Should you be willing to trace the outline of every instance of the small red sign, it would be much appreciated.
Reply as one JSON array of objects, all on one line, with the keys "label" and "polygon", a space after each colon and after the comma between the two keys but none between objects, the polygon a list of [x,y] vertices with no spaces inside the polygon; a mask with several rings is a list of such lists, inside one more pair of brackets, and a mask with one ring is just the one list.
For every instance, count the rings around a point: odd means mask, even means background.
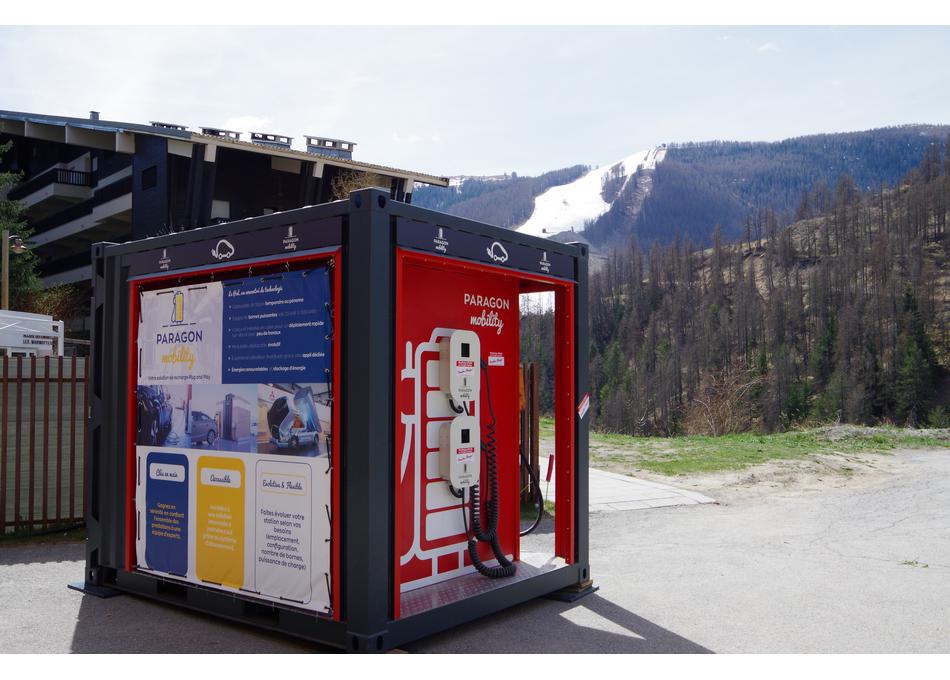
[{"label": "small red sign", "polygon": [[589,409],[590,405],[590,394],[586,392],[583,398],[577,407],[577,411],[580,419],[583,419],[586,415]]}]

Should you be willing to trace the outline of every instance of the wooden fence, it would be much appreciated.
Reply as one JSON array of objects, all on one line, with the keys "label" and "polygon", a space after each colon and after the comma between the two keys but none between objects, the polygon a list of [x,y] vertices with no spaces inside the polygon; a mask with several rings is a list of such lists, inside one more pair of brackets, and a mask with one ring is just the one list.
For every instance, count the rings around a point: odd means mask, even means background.
[{"label": "wooden fence", "polygon": [[0,369],[0,459],[0,526],[3,532],[33,533],[80,524],[84,517],[84,454],[87,432],[88,376],[88,357],[2,357]]}]

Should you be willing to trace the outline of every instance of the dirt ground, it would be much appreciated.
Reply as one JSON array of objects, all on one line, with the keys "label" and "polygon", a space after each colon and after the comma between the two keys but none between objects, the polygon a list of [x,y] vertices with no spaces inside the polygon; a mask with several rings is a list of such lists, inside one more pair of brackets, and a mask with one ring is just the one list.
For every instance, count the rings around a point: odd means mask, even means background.
[{"label": "dirt ground", "polygon": [[[904,460],[908,454],[922,449],[897,449],[893,450],[844,453],[815,453],[803,458],[773,460],[747,469],[673,476],[656,473],[641,468],[631,469],[630,465],[611,461],[612,454],[624,454],[626,450],[598,444],[598,457],[592,467],[671,485],[705,494],[724,504],[746,501],[753,501],[778,492],[792,492],[807,493],[831,489],[861,490],[888,483],[906,467]],[[832,443],[846,438],[871,437],[880,430],[852,425],[837,425],[819,428],[822,438]],[[918,435],[950,442],[950,429],[922,429],[914,431]],[[932,450],[933,455],[950,454],[950,448]],[[553,449],[553,441],[541,444],[547,444]]]},{"label": "dirt ground", "polygon": [[855,491],[885,484],[900,472],[902,451],[885,453],[839,454],[818,454],[801,459],[771,461],[743,470],[676,476],[661,475],[642,470],[637,472],[637,477],[651,480],[702,493],[724,504],[754,501],[778,492],[807,494],[832,489],[847,489]]}]

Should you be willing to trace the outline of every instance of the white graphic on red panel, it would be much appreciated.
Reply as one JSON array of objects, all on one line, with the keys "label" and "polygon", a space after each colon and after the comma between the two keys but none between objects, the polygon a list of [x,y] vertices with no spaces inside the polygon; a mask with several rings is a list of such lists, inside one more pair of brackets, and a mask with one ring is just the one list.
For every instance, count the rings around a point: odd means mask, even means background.
[{"label": "white graphic on red panel", "polygon": [[[413,541],[407,551],[400,556],[400,566],[404,567],[417,560],[429,563],[425,577],[402,583],[401,591],[410,590],[474,571],[472,566],[464,566],[467,547],[462,518],[461,501],[449,492],[448,485],[438,474],[438,430],[455,416],[438,384],[439,339],[449,336],[450,330],[436,328],[428,340],[413,348],[411,341],[405,344],[405,366],[399,377],[413,382],[413,412],[399,414],[404,429],[404,440],[398,466],[400,482],[405,482],[410,475],[413,492]],[[439,556],[456,555],[458,560],[451,560],[457,567],[440,571]]]}]

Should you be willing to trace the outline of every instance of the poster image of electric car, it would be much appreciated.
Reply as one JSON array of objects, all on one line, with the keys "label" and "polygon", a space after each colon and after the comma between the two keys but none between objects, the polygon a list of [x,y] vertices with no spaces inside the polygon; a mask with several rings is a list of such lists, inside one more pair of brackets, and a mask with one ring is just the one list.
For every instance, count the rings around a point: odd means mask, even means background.
[{"label": "poster image of electric car", "polygon": [[298,384],[294,383],[258,385],[258,421],[260,425],[257,438],[257,449],[258,453],[308,456],[325,456],[329,453],[332,414],[328,383]]},{"label": "poster image of electric car", "polygon": [[137,411],[136,419],[137,425],[136,444],[146,446],[187,446],[187,422],[191,397],[191,385],[138,385],[136,389]]},{"label": "poster image of electric car", "polygon": [[140,311],[138,329],[138,382],[142,384],[187,384],[220,382],[222,359],[222,310],[223,290],[220,282],[210,282],[200,285],[176,287],[152,291],[143,291],[140,295]]},{"label": "poster image of electric car", "polygon": [[254,452],[256,448],[257,416],[255,385],[138,385],[137,390],[137,432],[136,441],[137,445],[200,448],[210,450]]},{"label": "poster image of electric car", "polygon": [[255,452],[258,425],[257,392],[255,385],[192,385],[189,406],[188,429],[185,437],[176,446],[222,451],[245,452]]}]

